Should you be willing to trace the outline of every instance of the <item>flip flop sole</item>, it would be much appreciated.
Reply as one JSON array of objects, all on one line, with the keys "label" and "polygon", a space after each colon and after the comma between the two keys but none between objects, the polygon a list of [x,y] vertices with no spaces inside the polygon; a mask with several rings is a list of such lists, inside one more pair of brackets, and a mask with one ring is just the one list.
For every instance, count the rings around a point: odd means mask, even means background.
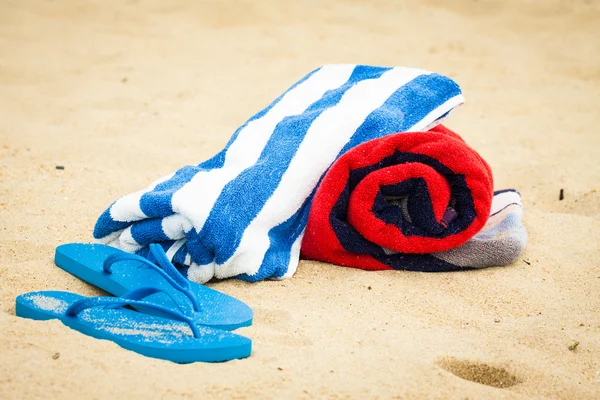
[{"label": "flip flop sole", "polygon": [[252,342],[248,338],[226,331],[205,327],[199,327],[199,338],[194,338],[188,325],[182,322],[138,312],[123,308],[114,308],[98,307],[86,309],[74,317],[65,315],[67,308],[76,301],[85,297],[68,292],[46,291],[29,293],[16,297],[16,314],[21,317],[37,320],[45,320],[58,319],[66,326],[92,337],[112,341],[124,348],[146,356],[180,363],[203,362],[219,362],[248,357],[251,353]]},{"label": "flip flop sole", "polygon": [[[111,269],[112,273],[106,273],[103,269],[103,262],[109,255],[117,253],[124,253],[122,250],[99,244],[88,244],[74,243],[57,246],[55,254],[55,265],[75,276],[116,296],[120,296],[126,293],[141,287],[153,287],[168,293],[177,299],[180,305],[190,302],[184,295],[174,288],[156,272],[135,261],[126,261],[115,263]],[[252,309],[241,301],[237,299],[202,285],[190,281],[190,285],[200,304],[200,311],[194,312],[193,319],[197,324],[228,330],[251,325],[253,317]],[[178,309],[178,307],[168,295],[161,293],[148,297],[148,301],[167,308]]]}]

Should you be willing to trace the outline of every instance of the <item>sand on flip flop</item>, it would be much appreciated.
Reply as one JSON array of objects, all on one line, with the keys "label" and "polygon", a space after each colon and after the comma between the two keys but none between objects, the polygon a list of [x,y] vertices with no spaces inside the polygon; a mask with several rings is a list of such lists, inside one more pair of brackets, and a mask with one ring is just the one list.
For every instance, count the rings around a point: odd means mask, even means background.
[{"label": "sand on flip flop", "polygon": [[[398,398],[539,398],[600,399],[600,106],[600,9],[598,2],[579,0],[513,1],[484,0],[360,1],[146,1],[4,0],[0,12],[0,399],[58,398],[331,398],[335,399]],[[492,165],[497,188],[518,188],[523,196],[530,240],[526,251],[513,266],[458,273],[369,272],[304,261],[292,280],[251,284],[233,280],[209,285],[241,299],[255,310],[254,325],[237,331],[253,339],[253,355],[248,359],[219,364],[178,365],[137,355],[107,341],[94,340],[56,322],[38,322],[15,317],[14,298],[21,293],[40,290],[64,290],[92,296],[101,292],[53,266],[54,247],[65,242],[90,241],[94,220],[116,197],[136,190],[184,165],[199,163],[221,149],[236,127],[317,65],[342,62],[421,67],[446,74],[460,82],[467,101],[447,122]]]}]

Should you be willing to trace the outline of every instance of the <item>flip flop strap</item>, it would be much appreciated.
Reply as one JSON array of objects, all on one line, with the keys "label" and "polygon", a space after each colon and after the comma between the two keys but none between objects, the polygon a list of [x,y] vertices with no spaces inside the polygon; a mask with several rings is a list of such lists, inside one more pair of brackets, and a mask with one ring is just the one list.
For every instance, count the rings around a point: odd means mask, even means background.
[{"label": "flip flop strap", "polygon": [[66,310],[65,315],[71,317],[75,317],[83,311],[90,308],[104,306],[132,306],[148,308],[160,312],[173,319],[186,323],[190,328],[195,338],[199,338],[200,334],[199,330],[193,320],[174,310],[160,306],[150,302],[121,298],[100,296],[98,297],[92,297],[84,298],[73,303]]},{"label": "flip flop strap", "polygon": [[163,248],[159,245],[155,243],[151,243],[149,246],[150,254],[162,269],[179,285],[184,288],[191,289],[189,282],[175,267],[168,258]]},{"label": "flip flop strap", "polygon": [[136,261],[156,271],[160,275],[173,287],[184,294],[190,301],[195,311],[200,311],[201,308],[197,299],[191,288],[188,280],[184,277],[179,272],[168,259],[161,246],[156,244],[151,244],[150,249],[151,253],[158,263],[160,267],[146,259],[135,254],[123,253],[117,253],[109,255],[104,261],[103,266],[104,273],[112,273],[111,268],[115,263],[125,261]]},{"label": "flip flop strap", "polygon": [[152,242],[149,246],[150,253],[154,259],[163,270],[179,285],[178,289],[188,297],[195,311],[199,311],[201,307],[193,291],[189,280],[183,276],[171,262],[168,258],[162,246]]}]

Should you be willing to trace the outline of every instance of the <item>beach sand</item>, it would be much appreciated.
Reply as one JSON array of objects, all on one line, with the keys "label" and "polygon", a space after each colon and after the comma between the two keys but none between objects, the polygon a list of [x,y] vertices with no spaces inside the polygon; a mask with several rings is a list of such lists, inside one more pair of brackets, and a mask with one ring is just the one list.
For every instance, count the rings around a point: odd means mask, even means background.
[{"label": "beach sand", "polygon": [[[600,105],[600,3],[580,0],[512,1],[471,0],[375,1],[62,1],[3,0],[0,5],[0,387],[1,399],[60,398],[321,398],[344,399],[435,398],[442,399],[537,398],[600,399]],[[238,331],[254,340],[251,358],[224,363],[179,365],[138,355],[109,342],[92,339],[53,321],[39,322],[15,317],[14,298],[24,292],[52,289],[95,295],[101,292],[54,266],[52,258],[57,244],[90,240],[95,219],[113,200],[187,164],[196,164],[220,150],[237,127],[311,69],[326,63],[356,63],[421,67],[448,75],[462,86],[467,102],[446,122],[487,160],[494,171],[496,189],[517,188],[523,196],[529,241],[526,251],[512,266],[467,272],[434,274],[395,271],[374,273],[303,260],[293,279],[249,284],[234,279],[209,285],[244,301],[256,311],[254,325]]]}]

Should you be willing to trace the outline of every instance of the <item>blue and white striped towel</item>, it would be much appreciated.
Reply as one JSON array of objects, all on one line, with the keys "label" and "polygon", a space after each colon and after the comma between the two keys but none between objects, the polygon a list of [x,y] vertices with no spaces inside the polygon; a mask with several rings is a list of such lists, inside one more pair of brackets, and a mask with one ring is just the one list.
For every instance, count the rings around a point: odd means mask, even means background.
[{"label": "blue and white striped towel", "polygon": [[300,246],[313,193],[321,177],[337,158],[349,149],[368,140],[403,131],[422,131],[436,125],[464,100],[460,89],[452,79],[427,71],[400,67],[390,68],[359,65],[326,65],[308,74],[267,107],[251,118],[236,131],[225,148],[214,157],[196,166],[187,166],[139,191],[120,198],[101,215],[95,226],[94,237],[100,242],[143,255],[150,243],[160,243],[176,265],[187,267],[188,279],[202,283],[214,278],[236,277],[250,281],[293,276],[298,264]]}]

